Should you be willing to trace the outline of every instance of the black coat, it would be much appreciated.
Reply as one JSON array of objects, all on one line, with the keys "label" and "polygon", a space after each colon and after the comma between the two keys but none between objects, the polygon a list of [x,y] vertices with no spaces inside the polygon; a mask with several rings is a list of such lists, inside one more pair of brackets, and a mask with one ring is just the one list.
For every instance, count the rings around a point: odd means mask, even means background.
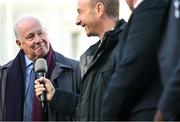
[{"label": "black coat", "polygon": [[163,25],[163,21],[166,14],[167,4],[164,0],[144,0],[133,12],[127,24],[127,26],[124,30],[123,36],[123,40],[120,44],[124,49],[119,50],[119,63],[117,68],[110,81],[103,99],[102,106],[102,111],[101,116],[102,120],[138,120],[136,121],[145,120],[153,120],[153,117],[156,110],[158,101],[162,91],[162,84],[160,78],[159,68],[157,55],[158,53],[158,46],[160,42],[161,32]]},{"label": "black coat", "polygon": [[77,113],[78,111],[78,120],[85,120],[83,121],[90,120],[100,120],[100,114],[101,100],[110,77],[114,70],[117,64],[117,56],[116,56],[118,52],[117,50],[118,46],[117,45],[119,42],[120,36],[123,28],[124,22],[123,20],[120,20],[117,24],[114,30],[105,33],[102,43],[99,48],[99,45],[100,41],[93,45],[81,56],[80,61],[81,70],[82,78],[81,84],[80,98]]},{"label": "black coat", "polygon": [[[75,61],[76,60],[69,59],[58,53],[55,53],[56,57],[55,63],[55,67],[53,70],[50,81],[51,80],[53,84],[53,85],[56,89],[55,95],[54,95],[52,100],[49,104],[48,102],[48,120],[51,121],[58,121],[62,120],[66,121],[69,120],[73,120],[75,117],[75,112],[78,99],[78,95],[80,90],[80,71],[79,62]],[[0,120],[2,120],[2,116],[4,109],[5,111],[4,104],[5,91],[6,79],[7,71],[10,66],[12,63],[12,61],[7,64],[1,67],[0,72],[0,118],[1,116]]]}]

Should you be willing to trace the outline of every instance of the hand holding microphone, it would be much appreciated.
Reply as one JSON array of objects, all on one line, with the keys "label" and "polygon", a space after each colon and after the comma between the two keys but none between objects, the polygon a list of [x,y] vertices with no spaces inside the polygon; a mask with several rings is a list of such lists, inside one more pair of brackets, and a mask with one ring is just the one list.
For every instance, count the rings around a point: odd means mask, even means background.
[{"label": "hand holding microphone", "polygon": [[47,101],[51,101],[52,98],[55,92],[55,89],[50,80],[46,78],[42,77],[36,80],[35,81],[35,90],[36,96],[41,96],[44,90],[46,93],[46,99]]},{"label": "hand holding microphone", "polygon": [[53,95],[54,95],[55,91],[55,90],[50,80],[46,78],[45,78],[48,67],[47,69],[47,63],[45,59],[41,58],[40,58],[36,60],[35,65],[35,73],[36,71],[38,75],[38,79],[36,80],[35,81],[35,90],[36,96],[40,96],[40,100],[42,104],[43,108],[44,108],[44,107],[46,100],[49,101],[51,100]]}]

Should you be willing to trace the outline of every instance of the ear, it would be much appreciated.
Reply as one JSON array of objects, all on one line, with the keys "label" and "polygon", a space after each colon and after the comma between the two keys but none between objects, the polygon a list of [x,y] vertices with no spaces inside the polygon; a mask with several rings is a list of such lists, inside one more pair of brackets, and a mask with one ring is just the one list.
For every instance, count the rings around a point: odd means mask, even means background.
[{"label": "ear", "polygon": [[95,9],[96,7],[96,11],[99,17],[102,16],[105,11],[105,8],[103,3],[99,2],[97,3]]},{"label": "ear", "polygon": [[18,48],[22,49],[20,40],[16,39],[16,44],[20,47]]}]

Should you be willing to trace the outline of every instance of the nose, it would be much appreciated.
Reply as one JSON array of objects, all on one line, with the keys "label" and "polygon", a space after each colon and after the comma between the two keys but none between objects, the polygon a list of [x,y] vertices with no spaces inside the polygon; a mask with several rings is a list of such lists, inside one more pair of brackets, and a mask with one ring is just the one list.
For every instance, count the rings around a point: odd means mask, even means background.
[{"label": "nose", "polygon": [[80,25],[81,23],[80,19],[79,18],[78,16],[76,19],[76,25]]},{"label": "nose", "polygon": [[35,43],[39,43],[42,42],[42,37],[37,34],[35,34],[34,40],[35,38]]}]

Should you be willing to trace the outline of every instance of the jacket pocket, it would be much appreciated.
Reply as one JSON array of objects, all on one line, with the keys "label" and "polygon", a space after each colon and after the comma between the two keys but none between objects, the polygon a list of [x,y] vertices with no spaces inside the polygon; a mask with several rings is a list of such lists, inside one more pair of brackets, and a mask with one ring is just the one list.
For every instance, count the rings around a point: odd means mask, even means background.
[{"label": "jacket pocket", "polygon": [[108,69],[110,70],[102,71],[101,75],[102,73],[103,84],[104,82],[104,84],[106,88],[112,75],[113,70],[112,69]]}]

